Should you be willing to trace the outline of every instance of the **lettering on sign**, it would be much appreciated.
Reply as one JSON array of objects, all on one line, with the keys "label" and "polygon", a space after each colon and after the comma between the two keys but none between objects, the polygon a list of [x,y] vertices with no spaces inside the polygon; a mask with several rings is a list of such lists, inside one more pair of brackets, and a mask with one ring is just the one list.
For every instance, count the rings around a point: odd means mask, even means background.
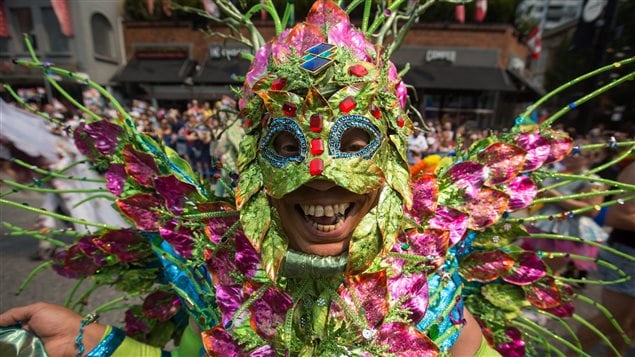
[{"label": "lettering on sign", "polygon": [[445,61],[453,63],[456,61],[456,51],[446,50],[427,50],[425,60],[426,58],[426,62],[441,61]]},{"label": "lettering on sign", "polygon": [[230,58],[231,59],[236,58],[240,58],[241,52],[247,51],[247,48],[233,47],[228,47],[217,45],[213,45],[209,47],[209,58],[214,59]]}]

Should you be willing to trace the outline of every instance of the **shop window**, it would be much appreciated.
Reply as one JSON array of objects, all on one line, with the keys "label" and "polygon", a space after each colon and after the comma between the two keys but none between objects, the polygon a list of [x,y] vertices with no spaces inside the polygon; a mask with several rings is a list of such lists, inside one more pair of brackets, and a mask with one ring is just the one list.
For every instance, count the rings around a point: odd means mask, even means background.
[{"label": "shop window", "polygon": [[96,13],[91,16],[91,27],[94,50],[96,56],[111,59],[115,59],[114,42],[114,32],[110,22],[103,14]]},{"label": "shop window", "polygon": [[[14,33],[19,34],[20,38],[22,38],[22,34],[26,34],[29,37],[34,48],[37,50],[38,46],[37,39],[34,32],[33,17],[32,18],[31,8],[27,7],[10,8],[10,9],[14,31]],[[21,48],[24,52],[28,51],[26,44],[22,41],[17,41],[21,43]]]},{"label": "shop window", "polygon": [[69,41],[67,36],[63,34],[57,17],[52,7],[42,7],[41,10],[43,25],[45,29],[48,39],[49,45],[49,51],[55,53],[65,53],[69,52]]}]

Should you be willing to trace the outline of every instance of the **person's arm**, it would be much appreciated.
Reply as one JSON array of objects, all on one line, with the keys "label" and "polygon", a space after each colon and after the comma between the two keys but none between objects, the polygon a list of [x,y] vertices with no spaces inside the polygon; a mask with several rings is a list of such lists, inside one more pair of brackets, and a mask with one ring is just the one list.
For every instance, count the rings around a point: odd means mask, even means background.
[{"label": "person's arm", "polygon": [[[605,224],[614,228],[630,231],[635,231],[635,200],[629,200],[621,204],[617,204],[609,207],[606,215]],[[617,177],[617,181],[629,184],[635,184],[635,161],[625,168]],[[622,198],[623,199],[633,194],[631,193],[616,196],[616,199]]]},{"label": "person's arm", "polygon": [[477,351],[478,351],[483,339],[483,335],[480,327],[477,322],[468,310],[464,307],[464,317],[466,322],[457,340],[449,350],[452,356],[474,356]]},{"label": "person's arm", "polygon": [[[595,206],[601,204],[604,200],[604,196],[593,196],[582,199],[568,199],[556,202],[553,202],[563,209],[569,211],[587,207],[590,206]],[[601,190],[604,188],[602,185],[591,185],[578,193],[583,193],[596,191]],[[559,191],[555,190],[546,190],[544,196],[547,197],[559,197],[563,196]],[[581,214],[590,217],[594,217],[600,211],[597,209],[592,209]]]}]

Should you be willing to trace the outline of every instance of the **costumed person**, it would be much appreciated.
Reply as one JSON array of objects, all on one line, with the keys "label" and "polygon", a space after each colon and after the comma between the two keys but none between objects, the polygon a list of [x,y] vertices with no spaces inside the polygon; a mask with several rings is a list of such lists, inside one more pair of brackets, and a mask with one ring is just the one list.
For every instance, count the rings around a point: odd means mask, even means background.
[{"label": "costumed person", "polygon": [[[12,309],[0,315],[0,326],[19,325],[5,331],[4,340],[27,338],[23,328],[38,335],[51,355],[123,356],[162,355],[160,348],[171,339],[178,341],[177,355],[195,356],[201,352],[213,356],[356,356],[517,355],[534,354],[537,347],[560,352],[548,339],[552,339],[581,354],[580,343],[567,341],[524,318],[523,310],[534,309],[558,320],[573,315],[572,292],[564,278],[554,277],[536,252],[522,251],[513,241],[524,234],[524,219],[506,218],[506,212],[526,208],[537,194],[536,180],[553,173],[538,170],[544,165],[564,158],[572,149],[572,139],[547,127],[528,124],[530,111],[521,115],[513,132],[481,140],[466,151],[440,161],[434,171],[410,176],[406,157],[407,139],[412,127],[406,89],[389,57],[398,46],[398,41],[384,48],[380,46],[386,34],[402,40],[408,27],[433,1],[399,10],[400,1],[385,5],[370,24],[371,1],[365,1],[362,29],[352,26],[346,12],[331,1],[317,0],[304,22],[285,30],[292,4],[281,18],[270,0],[256,6],[248,15],[265,8],[275,21],[277,37],[264,45],[251,22],[228,1],[215,2],[229,16],[228,27],[240,23],[250,30],[256,52],[238,101],[245,131],[237,161],[239,176],[226,187],[234,192],[232,199],[215,197],[187,164],[174,151],[135,131],[129,115],[122,110],[117,121],[100,120],[85,124],[74,136],[83,145],[94,145],[92,158],[99,164],[108,164],[107,187],[117,197],[116,206],[134,225],[135,229],[104,228],[80,239],[53,262],[58,273],[71,277],[95,277],[96,283],[113,284],[131,296],[145,295],[143,304],[130,306],[126,312],[126,331],[97,323],[94,313],[84,317],[60,306],[39,304]],[[70,72],[48,65],[45,70],[69,76]],[[18,60],[20,64],[43,68],[40,62]],[[635,76],[631,73],[611,83],[612,87]],[[99,133],[85,135],[96,124],[105,128]],[[612,183],[627,192],[635,191],[628,184]],[[619,62],[625,66],[635,59]]]}]

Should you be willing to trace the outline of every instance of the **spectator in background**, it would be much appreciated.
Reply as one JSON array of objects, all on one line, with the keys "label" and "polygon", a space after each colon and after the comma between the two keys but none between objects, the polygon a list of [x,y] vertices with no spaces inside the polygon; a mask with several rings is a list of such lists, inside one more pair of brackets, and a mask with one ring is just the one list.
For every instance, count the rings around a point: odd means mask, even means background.
[{"label": "spectator in background", "polygon": [[419,126],[415,124],[413,134],[408,137],[408,146],[407,157],[409,165],[413,165],[417,163],[421,159],[423,154],[428,150],[428,144],[425,136]]}]

